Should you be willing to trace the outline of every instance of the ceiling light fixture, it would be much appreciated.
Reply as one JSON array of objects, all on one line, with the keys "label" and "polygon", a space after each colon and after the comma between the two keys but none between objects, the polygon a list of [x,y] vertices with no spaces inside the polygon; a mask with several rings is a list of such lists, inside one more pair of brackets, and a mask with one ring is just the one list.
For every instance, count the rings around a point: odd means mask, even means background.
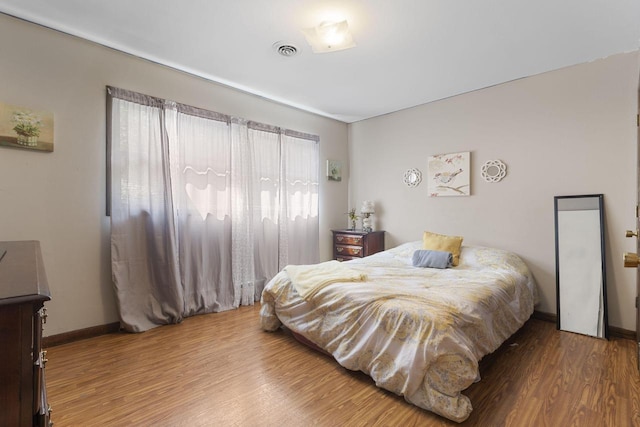
[{"label": "ceiling light fixture", "polygon": [[347,20],[339,22],[332,22],[324,21],[315,27],[303,30],[306,39],[312,48],[314,53],[326,53],[351,48],[356,46],[348,27]]}]

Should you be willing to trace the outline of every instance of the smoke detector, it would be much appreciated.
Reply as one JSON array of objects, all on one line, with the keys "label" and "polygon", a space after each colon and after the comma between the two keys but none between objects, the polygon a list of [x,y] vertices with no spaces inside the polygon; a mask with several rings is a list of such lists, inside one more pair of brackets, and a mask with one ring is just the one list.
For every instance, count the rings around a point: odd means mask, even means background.
[{"label": "smoke detector", "polygon": [[286,57],[290,57],[295,56],[298,52],[298,48],[291,43],[286,42],[282,41],[279,41],[273,44],[273,49],[281,55]]}]

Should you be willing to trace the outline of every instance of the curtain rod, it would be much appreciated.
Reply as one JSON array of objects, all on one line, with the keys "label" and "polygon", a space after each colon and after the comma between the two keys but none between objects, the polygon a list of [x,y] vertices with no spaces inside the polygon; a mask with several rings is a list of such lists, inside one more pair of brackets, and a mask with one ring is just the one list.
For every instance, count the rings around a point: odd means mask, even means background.
[{"label": "curtain rod", "polygon": [[319,143],[320,136],[303,132],[281,128],[276,126],[266,124],[234,117],[221,113],[197,107],[136,92],[107,85],[106,89],[109,96],[127,101],[149,106],[160,108],[166,107],[175,108],[178,112],[202,118],[220,121],[229,123],[234,122],[240,123],[245,122],[249,128],[269,132],[283,134],[287,136],[313,141]]}]

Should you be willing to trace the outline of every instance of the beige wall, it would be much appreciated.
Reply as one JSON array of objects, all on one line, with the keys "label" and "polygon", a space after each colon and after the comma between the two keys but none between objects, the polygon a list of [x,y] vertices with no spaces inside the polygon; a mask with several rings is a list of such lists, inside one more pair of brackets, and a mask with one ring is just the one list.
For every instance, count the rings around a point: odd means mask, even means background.
[{"label": "beige wall", "polygon": [[[603,193],[605,201],[609,312],[610,325],[635,331],[635,270],[622,268],[622,252],[634,250],[634,242],[623,237],[625,229],[634,228],[634,209],[636,197],[636,113],[638,82],[638,53],[634,52],[527,78],[353,124],[349,128],[351,172],[349,204],[359,207],[362,200],[376,200],[378,212],[377,219],[378,228],[387,230],[387,247],[419,239],[423,230],[464,236],[464,243],[510,249],[521,255],[533,271],[542,294],[538,311],[556,313],[553,196],[561,195]],[[413,190],[402,183],[402,175],[406,169],[416,167],[426,174],[428,155],[460,151],[471,151],[472,193],[470,197],[428,198],[426,181]],[[491,159],[500,159],[509,166],[506,178],[501,183],[485,183],[480,176],[481,164]]]},{"label": "beige wall", "polygon": [[48,305],[50,314],[45,336],[118,321],[110,275],[109,220],[105,215],[105,85],[112,85],[261,122],[319,135],[321,167],[320,206],[320,253],[324,260],[331,258],[330,229],[344,226],[348,192],[346,179],[342,183],[327,182],[324,176],[324,163],[327,158],[337,159],[347,163],[347,124],[291,108],[200,79],[75,38],[5,16],[0,14],[0,101],[54,112],[55,128],[55,145],[53,154],[0,148],[0,240],[39,240],[42,246],[44,261],[53,298]]}]

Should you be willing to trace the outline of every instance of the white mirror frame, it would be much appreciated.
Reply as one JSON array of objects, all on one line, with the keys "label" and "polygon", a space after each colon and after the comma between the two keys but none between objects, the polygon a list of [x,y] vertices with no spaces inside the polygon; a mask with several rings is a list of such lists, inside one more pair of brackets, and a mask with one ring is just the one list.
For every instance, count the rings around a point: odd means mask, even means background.
[{"label": "white mirror frame", "polygon": [[498,160],[489,160],[483,165],[481,169],[481,173],[483,178],[486,182],[498,182],[502,180],[506,175],[506,171],[507,167],[502,161]]},{"label": "white mirror frame", "polygon": [[403,182],[409,187],[417,187],[420,183],[422,179],[422,174],[418,169],[414,168],[410,168],[404,173],[403,178]]}]

